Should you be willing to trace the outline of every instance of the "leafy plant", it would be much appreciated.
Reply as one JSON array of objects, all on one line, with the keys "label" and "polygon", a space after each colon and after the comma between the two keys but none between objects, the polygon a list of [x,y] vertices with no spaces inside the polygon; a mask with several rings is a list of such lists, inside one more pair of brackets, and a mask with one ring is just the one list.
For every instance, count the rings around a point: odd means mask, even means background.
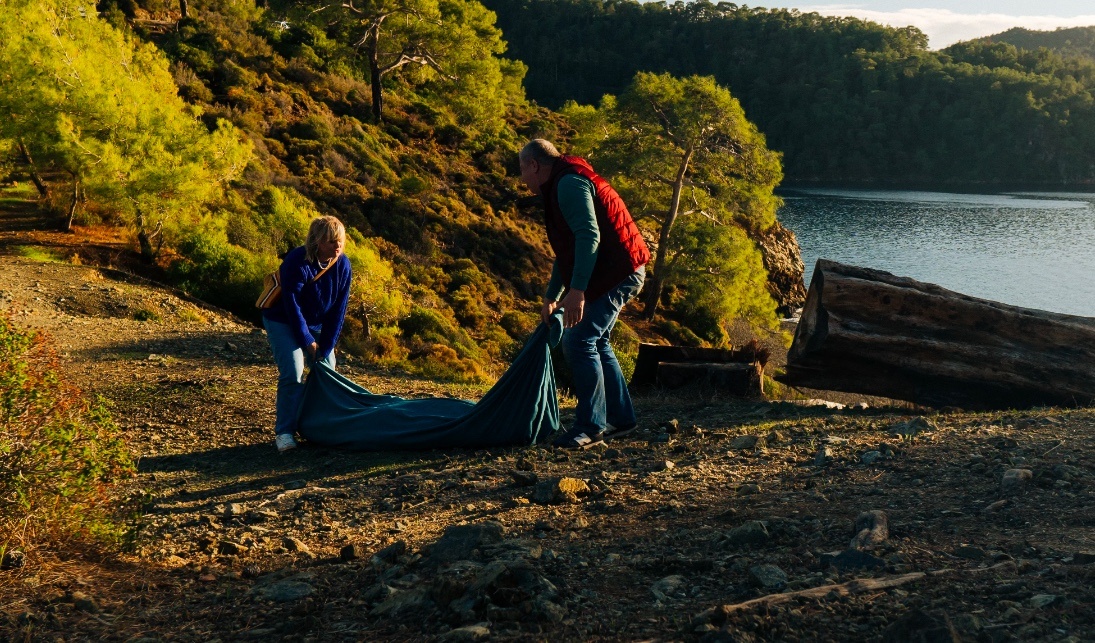
[{"label": "leafy plant", "polygon": [[74,535],[118,541],[125,531],[115,520],[117,508],[112,504],[111,485],[136,471],[119,431],[102,400],[89,400],[61,378],[56,357],[41,333],[26,333],[15,328],[8,317],[0,316],[0,374],[0,548],[28,547],[50,540]]}]

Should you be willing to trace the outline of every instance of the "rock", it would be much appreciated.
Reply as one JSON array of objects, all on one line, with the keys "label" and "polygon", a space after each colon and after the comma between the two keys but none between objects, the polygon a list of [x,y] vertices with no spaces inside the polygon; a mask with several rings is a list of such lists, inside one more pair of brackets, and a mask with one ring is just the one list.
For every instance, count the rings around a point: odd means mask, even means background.
[{"label": "rock", "polygon": [[849,545],[850,549],[865,550],[873,549],[887,540],[889,535],[887,514],[880,510],[872,510],[861,513],[856,519],[855,528],[856,534]]},{"label": "rock", "polygon": [[861,462],[866,465],[869,465],[883,458],[882,452],[876,450],[872,450],[864,453],[861,457]]},{"label": "rock", "polygon": [[1045,594],[1041,594],[1030,597],[1029,602],[1030,606],[1035,609],[1041,609],[1052,605],[1058,602],[1059,598],[1057,595]]},{"label": "rock", "polygon": [[821,446],[815,454],[814,463],[813,463],[815,467],[824,467],[829,465],[833,461],[834,455],[832,449],[827,446]]},{"label": "rock", "polygon": [[226,507],[224,513],[225,517],[239,517],[243,515],[245,511],[243,504],[239,503],[229,503]]},{"label": "rock", "polygon": [[303,480],[293,480],[287,482],[283,484],[283,489],[288,490],[297,490],[305,488],[307,486],[307,482]]},{"label": "rock", "polygon": [[484,622],[479,624],[473,625],[453,629],[441,635],[437,640],[446,643],[459,643],[484,640],[489,639],[491,635],[491,631]]},{"label": "rock", "polygon": [[679,430],[679,421],[675,418],[669,420],[658,427],[663,430],[661,432],[668,434],[676,434]]},{"label": "rock", "polygon": [[768,564],[763,564],[754,566],[749,569],[750,574],[755,585],[767,591],[777,591],[786,587],[788,578],[785,572],[777,566]]},{"label": "rock", "polygon": [[1078,552],[1073,555],[1073,563],[1084,565],[1095,563],[1095,552],[1087,551],[1082,552]]},{"label": "rock", "polygon": [[249,564],[243,567],[242,573],[242,577],[247,579],[251,579],[259,577],[262,573],[262,569],[259,565],[255,564]]},{"label": "rock", "polygon": [[1028,469],[1009,469],[1004,474],[1001,483],[1001,493],[1004,495],[1015,495],[1019,493],[1029,484],[1033,477],[1032,471]]},{"label": "rock", "polygon": [[501,523],[494,521],[488,521],[484,523],[449,526],[439,539],[429,549],[429,560],[432,564],[439,565],[459,560],[470,559],[475,550],[502,542],[505,532],[505,528]]},{"label": "rock", "polygon": [[954,555],[958,557],[976,561],[980,561],[985,559],[986,555],[985,551],[977,547],[963,544],[955,549]]},{"label": "rock", "polygon": [[223,555],[237,556],[245,554],[250,550],[247,546],[231,541],[222,541],[218,543],[217,552]]},{"label": "rock", "polygon": [[661,579],[656,582],[651,586],[650,590],[657,600],[661,602],[665,602],[669,599],[670,595],[677,593],[685,583],[685,578],[681,575],[672,575]]},{"label": "rock", "polygon": [[734,450],[752,450],[765,448],[767,445],[766,439],[762,436],[754,435],[744,435],[734,438],[729,447]]},{"label": "rock", "polygon": [[884,643],[951,643],[957,640],[946,617],[928,613],[918,609],[914,609],[894,621],[883,631],[881,639]]},{"label": "rock", "polygon": [[371,557],[370,562],[375,567],[383,567],[392,563],[401,555],[405,552],[407,546],[405,541],[399,540],[380,550]]},{"label": "rock", "polygon": [[821,555],[820,559],[823,566],[830,566],[840,571],[881,568],[886,564],[883,559],[862,551],[853,549],[840,552],[833,552]]},{"label": "rock", "polygon": [[1083,470],[1075,466],[1064,464],[1058,464],[1053,467],[1052,471],[1052,475],[1056,480],[1070,481],[1080,477],[1083,475]]},{"label": "rock", "polygon": [[657,464],[655,468],[659,470],[666,471],[674,469],[676,465],[671,461],[667,460]]},{"label": "rock", "polygon": [[672,436],[668,433],[660,433],[651,437],[648,441],[652,444],[668,444],[672,440]]},{"label": "rock", "polygon": [[365,558],[367,555],[367,551],[364,545],[356,543],[343,546],[340,551],[340,560],[347,562]]},{"label": "rock", "polygon": [[100,609],[95,600],[88,595],[79,591],[77,591],[72,594],[73,603],[76,609],[84,612],[93,614],[98,613]]},{"label": "rock", "polygon": [[905,422],[899,423],[892,425],[889,429],[889,433],[899,436],[903,439],[909,439],[921,433],[938,430],[938,426],[932,421],[924,417],[918,417]]},{"label": "rock", "polygon": [[25,566],[26,562],[26,556],[22,551],[13,549],[5,552],[2,559],[0,559],[0,569],[5,570],[10,570],[19,569]]},{"label": "rock", "polygon": [[312,595],[315,590],[310,584],[297,580],[282,580],[269,584],[257,585],[251,588],[249,594],[261,599],[277,602],[289,602],[305,598]]},{"label": "rock", "polygon": [[732,530],[726,535],[725,542],[733,546],[754,545],[763,543],[769,541],[770,535],[764,523],[760,521],[750,521]]},{"label": "rock", "polygon": [[785,436],[778,431],[773,430],[764,438],[768,444],[778,444],[783,442],[786,440]]},{"label": "rock", "polygon": [[747,483],[738,487],[737,492],[738,495],[753,495],[760,494],[762,491],[761,485],[754,483]]},{"label": "rock", "polygon": [[539,480],[538,475],[534,472],[530,471],[514,470],[510,474],[516,485],[522,487],[535,485]]},{"label": "rock", "polygon": [[284,537],[282,543],[283,547],[291,552],[296,552],[304,554],[311,554],[309,547],[302,541],[294,537]]},{"label": "rock", "polygon": [[396,617],[403,615],[421,613],[433,605],[426,588],[417,588],[409,590],[396,592],[371,610],[369,614],[373,616]]},{"label": "rock", "polygon": [[564,477],[558,479],[544,481],[537,484],[530,499],[535,503],[543,504],[580,503],[579,495],[585,495],[591,491],[586,481],[574,478]]},{"label": "rock", "polygon": [[992,513],[1000,510],[1006,507],[1011,502],[1005,499],[996,501],[985,507],[983,511],[985,513]]},{"label": "rock", "polygon": [[279,516],[277,512],[267,509],[262,510],[253,510],[248,512],[247,515],[248,520],[255,522],[264,522],[268,520],[276,520]]}]

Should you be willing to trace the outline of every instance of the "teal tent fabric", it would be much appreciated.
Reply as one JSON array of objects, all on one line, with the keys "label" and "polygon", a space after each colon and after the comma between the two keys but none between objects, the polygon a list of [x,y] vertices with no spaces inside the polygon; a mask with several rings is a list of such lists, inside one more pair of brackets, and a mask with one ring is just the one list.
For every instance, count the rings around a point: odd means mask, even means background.
[{"label": "teal tent fabric", "polygon": [[505,373],[478,403],[448,398],[405,399],[397,396],[372,394],[321,362],[313,366],[307,380],[298,418],[298,432],[309,441],[321,445],[364,451],[453,448],[478,448],[535,444],[559,428],[559,411],[550,349],[559,342],[562,332],[561,316],[556,314],[547,325],[541,324]]}]

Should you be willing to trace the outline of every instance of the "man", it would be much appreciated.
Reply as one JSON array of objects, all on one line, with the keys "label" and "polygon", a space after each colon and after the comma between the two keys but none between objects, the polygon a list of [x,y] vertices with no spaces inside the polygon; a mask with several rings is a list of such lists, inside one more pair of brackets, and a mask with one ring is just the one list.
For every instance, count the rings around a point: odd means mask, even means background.
[{"label": "man", "polygon": [[629,431],[637,425],[633,405],[621,370],[609,340],[621,308],[641,290],[650,253],[622,198],[583,158],[561,155],[551,143],[538,138],[525,145],[519,156],[522,180],[534,194],[543,197],[547,237],[556,257],[541,312],[545,322],[557,308],[562,308],[565,330],[561,344],[571,370],[577,403],[574,426],[554,441],[554,446],[580,450],[603,443],[605,436]]}]

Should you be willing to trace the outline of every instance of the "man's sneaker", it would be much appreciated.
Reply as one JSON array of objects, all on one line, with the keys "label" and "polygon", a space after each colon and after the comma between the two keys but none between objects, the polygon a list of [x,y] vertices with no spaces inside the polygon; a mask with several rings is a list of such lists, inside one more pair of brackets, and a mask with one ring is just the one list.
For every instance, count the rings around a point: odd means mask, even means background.
[{"label": "man's sneaker", "polygon": [[600,432],[592,434],[587,433],[585,429],[574,428],[555,439],[552,444],[556,447],[566,449],[579,449],[584,450],[595,446],[604,444],[604,433]]},{"label": "man's sneaker", "polygon": [[297,443],[292,434],[286,433],[282,434],[277,434],[275,443],[278,451],[282,453],[297,447]]},{"label": "man's sneaker", "polygon": [[620,438],[632,433],[639,427],[636,423],[629,426],[621,427],[617,427],[610,424],[606,429],[603,435],[605,439],[615,439]]}]

